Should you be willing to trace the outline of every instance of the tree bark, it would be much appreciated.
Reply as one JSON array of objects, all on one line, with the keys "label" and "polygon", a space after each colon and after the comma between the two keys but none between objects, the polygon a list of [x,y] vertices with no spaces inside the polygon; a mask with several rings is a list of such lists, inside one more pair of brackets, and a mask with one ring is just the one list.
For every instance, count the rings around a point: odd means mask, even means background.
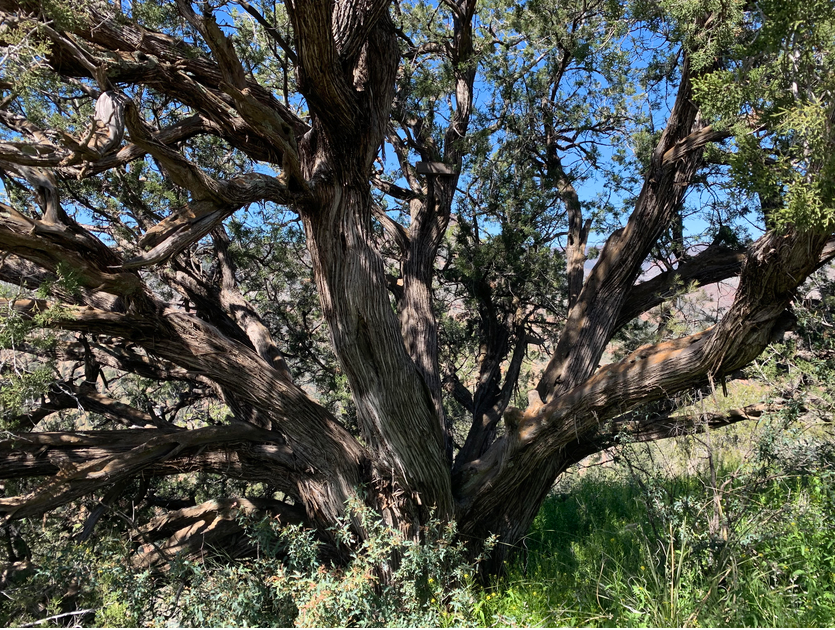
[{"label": "tree bark", "polygon": [[[799,281],[813,272],[829,235],[812,232],[791,232],[787,234],[767,233],[750,247],[733,306],[716,326],[688,337],[640,348],[619,362],[605,366],[583,383],[544,404],[536,397],[526,411],[511,409],[505,415],[509,435],[497,441],[485,455],[463,470],[455,480],[460,512],[458,521],[464,533],[480,539],[487,535],[486,523],[501,523],[500,528],[491,530],[503,540],[515,540],[523,535],[536,513],[531,507],[538,499],[542,501],[555,476],[576,460],[567,447],[594,435],[605,423],[639,404],[661,399],[676,391],[710,382],[747,364],[761,352],[769,342],[772,330],[793,298]],[[539,481],[539,475],[548,476],[545,484]],[[502,560],[500,551],[495,560]]]}]

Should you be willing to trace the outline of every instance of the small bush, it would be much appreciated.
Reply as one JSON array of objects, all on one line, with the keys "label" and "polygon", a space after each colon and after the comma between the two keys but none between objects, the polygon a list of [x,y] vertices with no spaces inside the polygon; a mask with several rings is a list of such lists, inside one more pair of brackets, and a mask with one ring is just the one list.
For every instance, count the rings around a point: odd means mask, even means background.
[{"label": "small bush", "polygon": [[233,563],[216,560],[173,562],[165,574],[131,570],[128,550],[115,537],[94,551],[89,544],[77,544],[67,537],[49,541],[38,551],[36,574],[5,592],[16,603],[5,610],[0,620],[9,625],[26,623],[68,610],[95,610],[83,620],[96,626],[119,627],[155,626],[326,627],[353,626],[361,627],[472,626],[479,595],[472,583],[478,564],[470,561],[453,525],[434,520],[424,525],[420,544],[383,523],[380,516],[361,505],[350,508],[369,536],[357,546],[347,520],[333,532],[349,561],[340,567],[321,564],[319,543],[311,532],[297,527],[282,527],[270,519],[243,523],[259,549],[256,558]]}]

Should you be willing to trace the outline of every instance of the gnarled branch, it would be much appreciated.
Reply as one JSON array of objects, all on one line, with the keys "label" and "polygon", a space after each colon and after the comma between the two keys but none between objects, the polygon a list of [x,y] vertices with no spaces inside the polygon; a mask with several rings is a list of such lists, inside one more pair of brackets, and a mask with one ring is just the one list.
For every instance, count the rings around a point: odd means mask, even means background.
[{"label": "gnarled branch", "polygon": [[284,445],[281,435],[243,424],[209,427],[187,431],[134,430],[120,431],[64,433],[22,433],[0,442],[0,476],[4,478],[43,475],[52,475],[46,484],[27,495],[0,499],[0,512],[5,514],[7,520],[41,514],[74,499],[133,476],[147,469],[150,474],[159,474],[210,469],[213,464],[219,469],[231,472],[245,467],[226,455],[236,451],[220,446],[237,443],[262,442],[261,465],[268,463],[285,473],[299,471],[299,465],[290,448]]}]

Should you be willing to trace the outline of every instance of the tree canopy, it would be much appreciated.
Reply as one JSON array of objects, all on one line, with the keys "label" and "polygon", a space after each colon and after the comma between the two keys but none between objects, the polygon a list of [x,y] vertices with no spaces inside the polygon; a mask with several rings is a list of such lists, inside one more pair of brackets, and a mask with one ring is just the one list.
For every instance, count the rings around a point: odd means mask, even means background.
[{"label": "tree canopy", "polygon": [[[655,440],[693,430],[696,421],[671,417],[679,391],[720,385],[758,356],[789,322],[796,289],[835,254],[835,6],[832,1],[652,0],[415,1],[357,0],[83,2],[0,0],[2,59],[0,70],[0,276],[3,286],[0,476],[9,480],[0,508],[7,523],[96,497],[82,535],[89,537],[108,506],[129,495],[146,507],[136,562],[147,566],[239,533],[227,504],[312,528],[335,559],[334,526],[358,500],[410,537],[433,515],[455,522],[467,541],[497,536],[496,563],[523,537],[555,479],[571,465],[624,439]],[[733,303],[706,329],[674,324],[673,298],[694,287],[739,277]],[[195,507],[164,481],[186,472],[213,473],[220,502]],[[743,411],[701,420],[718,426],[754,415]],[[214,514],[198,532],[192,526],[197,514]],[[361,540],[366,526],[356,517],[352,526]]]}]

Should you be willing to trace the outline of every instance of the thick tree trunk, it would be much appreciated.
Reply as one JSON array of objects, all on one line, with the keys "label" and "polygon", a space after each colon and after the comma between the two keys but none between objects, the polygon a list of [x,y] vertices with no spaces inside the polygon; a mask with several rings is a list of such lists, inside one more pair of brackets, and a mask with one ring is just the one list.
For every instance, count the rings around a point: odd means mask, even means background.
[{"label": "thick tree trunk", "polygon": [[428,509],[435,508],[442,517],[452,512],[450,477],[444,456],[444,442],[431,393],[403,344],[398,320],[388,296],[382,260],[370,244],[371,214],[370,197],[367,185],[354,187],[335,185],[314,212],[305,213],[305,226],[324,313],[329,325],[333,345],[350,384],[364,438],[397,480],[396,487],[409,493],[406,498]]}]

